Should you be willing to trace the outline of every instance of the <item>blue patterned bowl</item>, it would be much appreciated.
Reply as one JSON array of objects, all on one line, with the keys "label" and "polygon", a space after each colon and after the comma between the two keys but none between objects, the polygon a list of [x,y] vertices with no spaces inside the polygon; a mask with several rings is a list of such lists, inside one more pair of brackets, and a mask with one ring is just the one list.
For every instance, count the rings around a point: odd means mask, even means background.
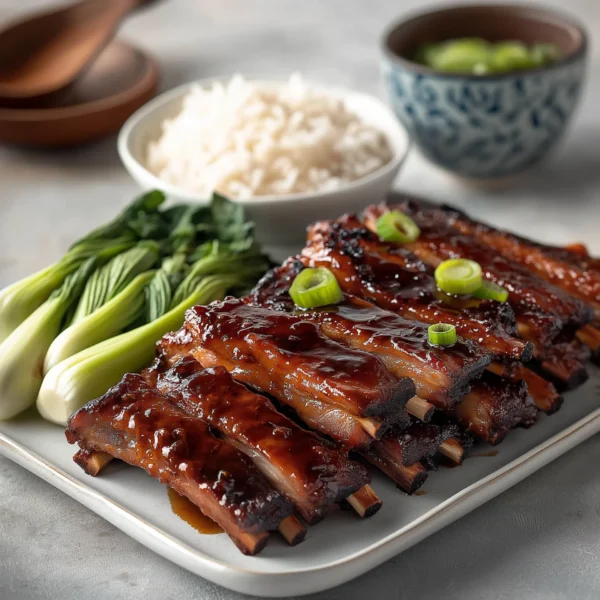
[{"label": "blue patterned bowl", "polygon": [[[384,55],[383,68],[385,83],[394,112],[411,134],[413,141],[428,158],[442,167],[464,176],[475,178],[493,178],[511,175],[536,164],[548,154],[564,131],[577,103],[584,78],[587,46],[586,35],[582,27],[567,18],[552,11],[526,6],[483,5],[454,7],[421,14],[397,24],[384,35],[383,47]],[[475,76],[439,73],[410,59],[420,44],[455,38],[477,36],[493,41],[519,39],[526,43],[549,42],[557,44],[565,57],[549,66],[497,75]]]}]

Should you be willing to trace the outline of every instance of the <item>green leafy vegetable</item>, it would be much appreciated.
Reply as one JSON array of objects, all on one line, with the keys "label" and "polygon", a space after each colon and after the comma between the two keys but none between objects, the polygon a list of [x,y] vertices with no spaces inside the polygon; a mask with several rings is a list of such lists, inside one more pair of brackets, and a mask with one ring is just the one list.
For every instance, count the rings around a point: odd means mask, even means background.
[{"label": "green leafy vegetable", "polygon": [[253,223],[245,221],[243,206],[232,202],[219,194],[215,193],[212,200],[211,207],[212,216],[215,227],[215,237],[222,242],[230,244],[246,240],[250,236],[253,229]]},{"label": "green leafy vegetable", "polygon": [[253,224],[245,221],[242,208],[215,194],[210,206],[176,205],[163,209],[164,194],[154,191],[140,196],[112,221],[83,237],[71,247],[60,261],[0,292],[0,346],[4,351],[0,358],[0,419],[10,418],[31,404],[39,390],[38,407],[44,418],[63,423],[73,411],[89,400],[103,393],[127,372],[140,370],[152,361],[156,341],[165,333],[180,326],[189,307],[223,297],[225,293],[250,288],[271,264],[254,241]]},{"label": "green leafy vegetable", "polygon": [[44,373],[62,361],[79,352],[102,341],[109,339],[125,330],[132,323],[142,317],[145,307],[146,296],[145,292],[148,285],[153,279],[155,275],[155,271],[148,271],[137,276],[119,293],[101,307],[84,317],[79,319],[56,337],[50,346],[44,360]]},{"label": "green leafy vegetable", "polygon": [[176,291],[172,301],[172,306],[179,304],[189,295],[202,277],[215,274],[225,274],[231,272],[246,272],[247,278],[257,278],[269,268],[269,262],[256,246],[244,251],[238,252],[232,250],[230,245],[224,244],[217,241],[204,245],[201,252],[195,254],[200,257],[190,268],[189,272]]},{"label": "green leafy vegetable", "polygon": [[163,214],[168,224],[169,230],[168,240],[173,253],[189,253],[198,245],[209,239],[213,234],[212,214],[210,206],[190,205],[176,205],[166,210]]},{"label": "green leafy vegetable", "polygon": [[166,230],[164,220],[158,210],[165,200],[164,194],[156,189],[138,197],[129,205],[112,221],[94,230],[73,244],[70,249],[76,248],[80,244],[98,240],[104,240],[124,237],[131,240],[152,239],[157,239],[164,235]]},{"label": "green leafy vegetable", "polygon": [[158,261],[159,255],[159,244],[153,241],[144,241],[127,251],[117,256],[102,268],[93,273],[84,290],[71,321],[71,325],[77,323],[120,293],[137,275],[154,267]]}]

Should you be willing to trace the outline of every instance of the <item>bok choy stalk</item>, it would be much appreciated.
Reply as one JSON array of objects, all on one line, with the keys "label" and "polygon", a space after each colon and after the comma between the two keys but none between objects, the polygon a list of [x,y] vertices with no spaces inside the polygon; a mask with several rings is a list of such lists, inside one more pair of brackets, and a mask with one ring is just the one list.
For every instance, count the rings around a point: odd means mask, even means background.
[{"label": "bok choy stalk", "polygon": [[230,244],[224,244],[216,240],[205,244],[196,250],[192,257],[197,260],[190,268],[188,273],[174,294],[172,304],[175,305],[181,302],[190,293],[198,278],[209,274],[235,272],[247,269],[259,273],[263,273],[270,267],[269,263],[258,247],[253,244],[241,251],[233,251]]},{"label": "bok choy stalk", "polygon": [[155,271],[147,271],[134,278],[127,287],[100,308],[70,326],[54,339],[47,352],[44,363],[44,373],[48,372],[54,366],[73,355],[89,347],[111,338],[121,332],[143,315],[145,304],[145,289],[155,275]]},{"label": "bok choy stalk", "polygon": [[96,258],[89,258],[73,273],[67,276],[60,288],[51,293],[47,300],[27,317],[0,345],[0,420],[9,419],[27,408],[35,402],[42,380],[44,359],[49,346],[60,330],[62,320],[72,304],[77,300],[86,281],[96,266]]},{"label": "bok choy stalk", "polygon": [[155,274],[152,280],[146,289],[145,322],[151,322],[157,319],[169,310],[172,304],[173,291],[177,288],[183,279],[188,267],[187,262],[187,255],[180,253],[165,259],[161,267]]},{"label": "bok choy stalk", "polygon": [[223,298],[227,290],[242,284],[244,278],[234,274],[208,276],[203,279],[186,299],[156,320],[84,350],[59,363],[49,371],[43,381],[37,400],[37,408],[43,418],[58,424],[66,425],[68,418],[78,409],[89,401],[105,393],[109,387],[119,382],[125,373],[139,371],[151,363],[155,355],[155,344],[164,334],[181,326],[187,309],[197,304],[204,304]]}]

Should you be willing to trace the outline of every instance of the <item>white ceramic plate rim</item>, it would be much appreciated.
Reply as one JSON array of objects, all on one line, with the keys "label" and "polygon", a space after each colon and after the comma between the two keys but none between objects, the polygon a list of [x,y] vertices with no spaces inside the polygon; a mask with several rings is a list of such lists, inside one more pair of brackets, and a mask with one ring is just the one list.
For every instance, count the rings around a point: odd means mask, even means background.
[{"label": "white ceramic plate rim", "polygon": [[[411,546],[489,500],[555,459],[600,430],[600,409],[597,409],[508,464],[460,491],[404,527],[361,550],[340,560],[331,561],[316,568],[292,569],[277,573],[264,573],[231,565],[214,559],[191,547],[157,527],[153,526],[108,497],[73,477],[7,435],[0,433],[0,452],[9,458],[69,495],[162,556],[216,583],[241,592],[273,597],[309,594],[330,588],[357,577]],[[312,574],[329,570],[329,579],[290,581],[290,577]],[[274,587],[274,579],[286,584],[286,592]],[[356,562],[369,554],[369,561]],[[224,579],[234,571],[236,578]]]},{"label": "white ceramic plate rim", "polygon": [[[390,108],[381,100],[374,96],[339,86],[330,86],[307,80],[306,83],[325,94],[344,99],[361,99],[374,105],[380,111],[384,113],[392,126],[392,130],[383,132],[390,142],[394,155],[390,161],[375,171],[337,189],[307,193],[257,196],[249,199],[231,198],[235,202],[243,204],[262,205],[274,203],[307,200],[317,197],[325,199],[365,186],[399,169],[406,157],[411,146],[410,135],[397,119]],[[152,173],[139,161],[133,155],[130,149],[130,142],[133,131],[151,117],[155,111],[185,95],[190,88],[197,85],[207,87],[214,83],[227,81],[229,77],[212,77],[185,83],[159,95],[136,111],[123,125],[118,135],[117,148],[120,158],[127,170],[138,178],[148,182],[151,186],[163,191],[168,195],[202,201],[207,201],[204,197],[191,191],[164,181]],[[247,78],[253,82],[264,83],[269,85],[284,84],[284,80],[270,80],[259,78]]]}]

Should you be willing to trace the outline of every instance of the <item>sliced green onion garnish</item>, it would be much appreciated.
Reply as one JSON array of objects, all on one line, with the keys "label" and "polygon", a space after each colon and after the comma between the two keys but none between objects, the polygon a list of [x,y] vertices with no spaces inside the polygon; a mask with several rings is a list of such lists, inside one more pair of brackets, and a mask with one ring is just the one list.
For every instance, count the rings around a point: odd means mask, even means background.
[{"label": "sliced green onion garnish", "polygon": [[306,268],[297,275],[292,284],[289,291],[291,297],[296,305],[302,308],[314,308],[339,303],[343,298],[343,293],[335,277],[332,272],[325,268]]},{"label": "sliced green onion garnish", "polygon": [[416,241],[420,235],[420,229],[410,217],[399,211],[391,211],[384,214],[377,219],[376,226],[378,237],[383,241],[402,243],[408,243]]},{"label": "sliced green onion garnish", "polygon": [[482,271],[480,266],[477,262],[466,259],[451,259],[443,262],[437,267],[434,274],[437,285],[443,291],[450,294],[471,294],[481,287],[482,283]]},{"label": "sliced green onion garnish", "polygon": [[457,340],[457,335],[455,326],[447,323],[438,323],[428,327],[428,339],[431,345],[445,346],[454,344]]},{"label": "sliced green onion garnish", "polygon": [[483,281],[481,286],[471,294],[476,298],[487,300],[494,300],[500,302],[505,302],[508,300],[509,294],[508,290],[490,281]]}]

